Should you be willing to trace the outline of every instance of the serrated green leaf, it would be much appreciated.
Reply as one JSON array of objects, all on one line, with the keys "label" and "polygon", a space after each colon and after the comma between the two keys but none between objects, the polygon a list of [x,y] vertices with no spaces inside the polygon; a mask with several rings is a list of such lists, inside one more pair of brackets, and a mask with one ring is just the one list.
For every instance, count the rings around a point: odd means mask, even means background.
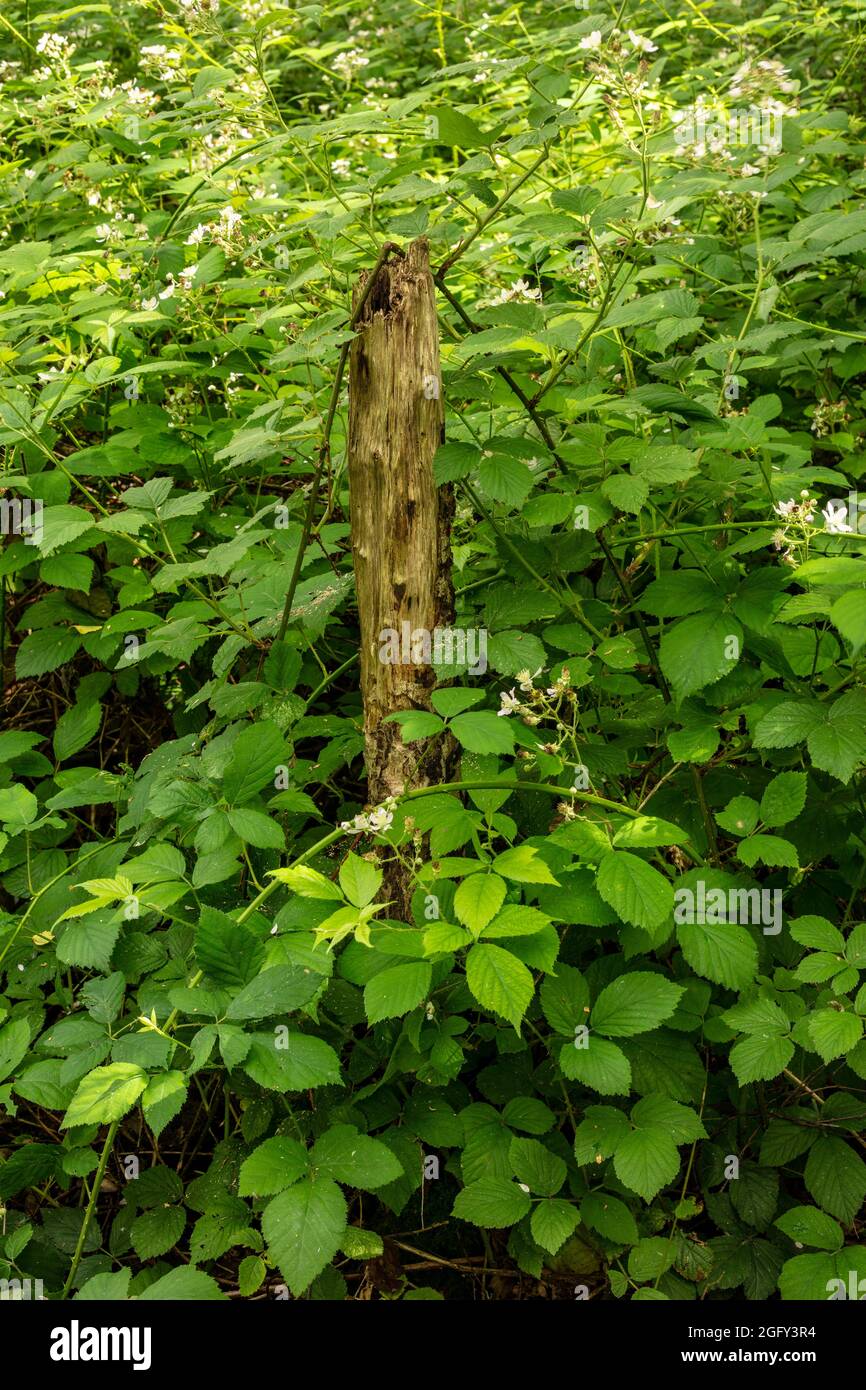
[{"label": "serrated green leaf", "polygon": [[122,1118],[133,1106],[147,1086],[147,1076],[140,1066],[129,1063],[120,1062],[97,1068],[82,1079],[64,1117],[61,1127],[68,1128],[78,1125],[96,1124],[101,1125]]},{"label": "serrated green leaf", "polygon": [[262,1213],[262,1232],[267,1242],[270,1256],[279,1267],[291,1292],[297,1297],[307,1289],[314,1279],[330,1262],[338,1250],[347,1225],[347,1205],[339,1186],[329,1178],[304,1178],[273,1199]]},{"label": "serrated green leaf", "polygon": [[662,976],[646,972],[634,972],[620,976],[603,990],[594,1004],[591,1014],[591,1028],[606,1037],[628,1037],[653,1030],[672,1014],[684,992],[683,987],[674,984]]},{"label": "serrated green leaf", "polygon": [[534,993],[534,986],[530,970],[509,951],[497,946],[484,943],[472,947],[466,958],[466,977],[469,988],[475,999],[484,1007],[506,1019],[518,1028]]}]

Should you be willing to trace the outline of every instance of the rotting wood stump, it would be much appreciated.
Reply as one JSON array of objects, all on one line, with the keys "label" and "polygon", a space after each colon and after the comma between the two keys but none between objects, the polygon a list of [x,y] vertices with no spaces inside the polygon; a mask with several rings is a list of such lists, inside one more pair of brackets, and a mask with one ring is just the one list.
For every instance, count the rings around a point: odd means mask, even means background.
[{"label": "rotting wood stump", "polygon": [[[433,458],[444,436],[437,316],[427,240],[420,238],[382,263],[359,316],[349,358],[349,471],[353,556],[360,629],[360,666],[369,803],[375,805],[406,790],[447,780],[453,770],[454,750],[451,740],[439,739],[435,745],[402,744],[400,724],[382,722],[389,713],[406,710],[428,710],[436,676],[430,661],[412,661],[411,634],[426,633],[430,644],[437,630],[449,629],[454,616],[450,539],[454,502],[451,486],[435,486]],[[408,895],[396,870],[386,875],[387,895],[397,898],[402,915],[408,915]],[[354,307],[360,303],[368,281],[364,272],[355,287]]]}]

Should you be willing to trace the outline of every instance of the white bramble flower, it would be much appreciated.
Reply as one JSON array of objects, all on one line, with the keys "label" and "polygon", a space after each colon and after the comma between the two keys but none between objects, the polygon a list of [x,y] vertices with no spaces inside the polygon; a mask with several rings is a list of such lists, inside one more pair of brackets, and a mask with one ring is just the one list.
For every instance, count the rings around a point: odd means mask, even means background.
[{"label": "white bramble flower", "polygon": [[200,223],[196,226],[186,239],[185,245],[196,245],[201,243],[209,232],[211,224]]},{"label": "white bramble flower", "polygon": [[657,45],[647,38],[637,34],[634,30],[628,29],[628,38],[634,49],[641,52],[649,53],[657,51]]},{"label": "white bramble flower", "polygon": [[546,692],[549,697],[558,697],[565,693],[570,687],[570,673],[568,668],[563,668],[562,672],[554,684],[548,688]]},{"label": "white bramble flower", "polygon": [[509,289],[501,289],[498,294],[489,302],[493,305],[516,301],[531,302],[540,302],[542,298],[541,288],[532,288],[523,278],[513,281]]},{"label": "white bramble flower", "polygon": [[525,693],[531,693],[533,689],[533,683],[536,677],[541,674],[543,668],[539,668],[532,674],[527,668],[517,673],[517,680],[519,684],[519,688]]},{"label": "white bramble flower", "polygon": [[141,309],[148,311],[153,311],[157,309],[159,301],[157,297],[155,296],[142,301]]},{"label": "white bramble flower", "polygon": [[120,91],[124,93],[127,101],[134,106],[147,106],[159,100],[157,95],[149,89],[139,87],[135,82],[131,81],[121,85]]},{"label": "white bramble flower", "polygon": [[347,177],[351,172],[351,163],[349,159],[345,158],[338,158],[331,162],[331,171],[339,177]]},{"label": "white bramble flower", "polygon": [[219,215],[220,229],[224,234],[230,237],[240,226],[242,222],[242,216],[230,205],[221,210]]},{"label": "white bramble flower", "polygon": [[821,513],[825,520],[825,531],[830,534],[852,534],[853,528],[846,522],[847,512],[845,504],[830,500]]},{"label": "white bramble flower", "polygon": [[154,71],[160,79],[167,82],[177,80],[182,75],[181,60],[181,52],[177,49],[170,49],[163,45],[150,45],[141,47],[140,54],[142,64],[145,68]]},{"label": "white bramble flower", "polygon": [[340,828],[345,832],[355,834],[364,832],[382,834],[392,825],[397,802],[396,797],[387,797],[383,803],[366,814],[362,813],[355,816],[352,821],[341,821]]},{"label": "white bramble flower", "polygon": [[520,710],[521,704],[515,693],[514,688],[509,692],[501,692],[500,696],[501,708],[497,713],[499,717],[508,716]]},{"label": "white bramble flower", "polygon": [[781,517],[789,517],[797,508],[797,504],[793,498],[786,501],[781,501],[778,503],[774,504],[774,510],[777,515]]},{"label": "white bramble flower", "polygon": [[331,61],[331,67],[347,82],[351,81],[357,71],[368,65],[370,60],[357,48],[353,48],[337,55]]},{"label": "white bramble flower", "polygon": [[36,52],[41,55],[45,55],[49,60],[60,61],[65,61],[74,50],[73,46],[65,36],[57,33],[43,33],[36,43]]},{"label": "white bramble flower", "polygon": [[580,49],[585,50],[598,50],[602,44],[602,35],[600,30],[594,30],[589,35],[582,38],[579,44]]}]

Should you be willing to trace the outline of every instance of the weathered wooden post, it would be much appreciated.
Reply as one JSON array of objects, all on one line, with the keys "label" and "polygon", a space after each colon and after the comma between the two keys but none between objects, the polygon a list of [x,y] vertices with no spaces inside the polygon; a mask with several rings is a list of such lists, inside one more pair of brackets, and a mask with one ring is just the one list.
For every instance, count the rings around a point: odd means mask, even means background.
[{"label": "weathered wooden post", "polygon": [[[349,357],[349,471],[353,554],[361,639],[360,668],[364,708],[366,759],[370,805],[408,789],[447,780],[453,755],[442,739],[435,754],[424,753],[425,744],[402,744],[399,724],[382,722],[393,711],[429,708],[436,677],[428,655],[435,631],[453,623],[450,534],[454,503],[451,487],[436,488],[432,461],[444,434],[436,305],[427,241],[422,237],[381,265],[361,311]],[[393,873],[385,886],[406,916],[408,898]],[[417,659],[424,640],[412,644],[412,634],[428,634],[426,661]],[[364,273],[355,288],[354,304],[360,304],[368,280]]]}]

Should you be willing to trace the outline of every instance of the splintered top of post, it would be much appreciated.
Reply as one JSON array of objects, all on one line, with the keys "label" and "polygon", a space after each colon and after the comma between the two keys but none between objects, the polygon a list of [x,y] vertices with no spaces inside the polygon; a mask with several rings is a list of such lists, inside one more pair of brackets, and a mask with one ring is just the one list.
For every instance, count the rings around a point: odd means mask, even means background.
[{"label": "splintered top of post", "polygon": [[[386,259],[380,267],[357,324],[371,324],[377,315],[386,318],[394,317],[405,301],[408,289],[423,279],[432,280],[429,265],[429,243],[426,237],[420,237],[411,243],[404,253],[393,247],[392,258]],[[353,294],[353,307],[357,306],[368,282],[370,272],[362,271],[355,286]]]}]

